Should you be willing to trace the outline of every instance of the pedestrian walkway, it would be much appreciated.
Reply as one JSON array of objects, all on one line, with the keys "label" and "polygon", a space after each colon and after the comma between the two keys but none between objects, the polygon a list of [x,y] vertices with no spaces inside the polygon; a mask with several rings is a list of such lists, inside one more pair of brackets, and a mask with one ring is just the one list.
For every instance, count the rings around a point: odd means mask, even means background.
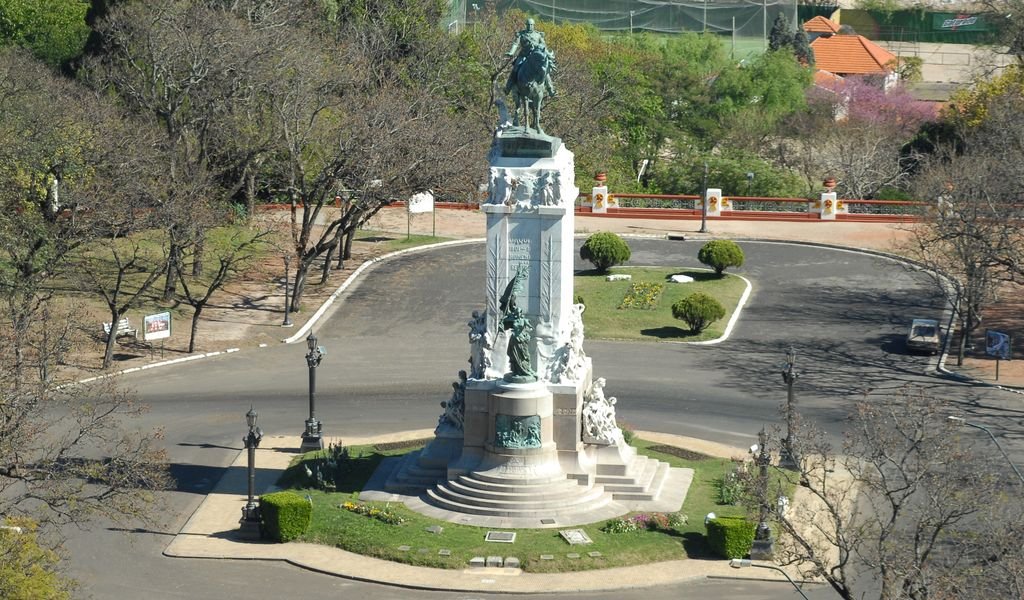
[{"label": "pedestrian walkway", "polygon": [[[247,500],[247,455],[243,450],[163,553],[168,557],[259,560],[277,560],[330,575],[417,589],[514,593],[561,593],[624,589],[676,584],[710,577],[786,581],[782,574],[766,569],[732,569],[727,560],[685,559],[637,566],[562,573],[536,574],[510,568],[469,568],[458,570],[418,567],[373,558],[326,546],[295,542],[283,544],[244,539],[238,530],[241,511]],[[273,483],[298,453],[300,437],[276,436],[265,438],[254,459],[258,468],[257,495],[274,491]],[[708,455],[735,458],[744,456],[746,451],[707,441],[641,430],[637,435],[654,442],[672,445]],[[346,438],[346,444],[357,445],[426,438],[432,435],[432,430],[416,430],[370,439]],[[499,549],[513,556],[514,546]],[[797,505],[803,500],[795,496],[792,504]],[[704,515],[689,515],[696,520]],[[327,438],[324,443],[340,441]]]}]

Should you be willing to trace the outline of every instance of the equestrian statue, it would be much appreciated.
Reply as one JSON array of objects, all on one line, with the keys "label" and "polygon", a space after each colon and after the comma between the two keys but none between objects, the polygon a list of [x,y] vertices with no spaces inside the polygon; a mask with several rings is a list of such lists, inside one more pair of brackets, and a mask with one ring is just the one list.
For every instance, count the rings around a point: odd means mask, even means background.
[{"label": "equestrian statue", "polygon": [[551,80],[551,75],[556,69],[553,52],[547,48],[543,33],[535,29],[534,19],[528,19],[524,30],[518,32],[511,48],[505,55],[513,58],[511,71],[504,89],[505,95],[511,92],[515,103],[515,113],[513,119],[513,126],[523,126],[543,134],[541,126],[541,108],[545,96],[555,97],[555,90]]}]

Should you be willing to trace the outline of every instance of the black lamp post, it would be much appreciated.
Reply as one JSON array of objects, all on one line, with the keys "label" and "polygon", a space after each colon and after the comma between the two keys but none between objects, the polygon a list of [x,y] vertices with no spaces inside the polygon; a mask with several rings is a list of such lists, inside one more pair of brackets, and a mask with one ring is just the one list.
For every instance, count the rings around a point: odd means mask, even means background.
[{"label": "black lamp post", "polygon": [[284,255],[285,271],[284,289],[285,293],[284,312],[284,320],[281,327],[292,327],[293,323],[290,319],[289,275],[290,263],[290,255]]},{"label": "black lamp post", "polygon": [[305,422],[305,429],[302,437],[301,452],[323,449],[322,432],[322,423],[315,417],[315,398],[316,370],[325,354],[325,350],[322,346],[318,346],[316,336],[311,332],[306,340],[309,351],[306,355],[309,375],[309,417]]},{"label": "black lamp post", "polygon": [[707,214],[708,210],[707,203],[708,200],[707,195],[707,183],[709,172],[709,165],[705,160],[704,165],[704,171],[702,187],[701,212],[701,225],[699,231],[701,233],[707,233]]},{"label": "black lamp post", "polygon": [[758,467],[757,482],[757,493],[760,506],[759,515],[759,521],[750,555],[753,560],[771,560],[773,553],[773,542],[768,521],[769,506],[768,501],[768,467],[771,461],[771,457],[767,447],[767,436],[763,426],[758,436],[759,444],[751,446],[751,451],[754,456],[754,463]]},{"label": "black lamp post", "polygon": [[796,356],[794,347],[788,349],[786,365],[782,372],[782,378],[787,387],[786,418],[786,433],[781,454],[781,466],[788,469],[799,469],[799,458],[794,448],[794,444],[796,437],[796,430],[794,421],[795,399],[794,385],[799,377],[799,373],[795,368]]},{"label": "black lamp post", "polygon": [[241,530],[246,537],[259,538],[259,525],[260,519],[259,508],[254,498],[255,474],[255,451],[262,439],[262,432],[256,425],[259,416],[252,407],[246,414],[246,421],[249,429],[247,434],[243,439],[244,446],[247,450],[248,468],[247,502],[242,509]]}]

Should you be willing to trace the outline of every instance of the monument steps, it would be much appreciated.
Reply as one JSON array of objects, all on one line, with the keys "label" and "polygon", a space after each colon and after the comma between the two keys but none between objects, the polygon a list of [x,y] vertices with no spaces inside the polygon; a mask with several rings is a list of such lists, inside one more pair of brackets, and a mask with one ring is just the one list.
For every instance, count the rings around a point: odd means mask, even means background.
[{"label": "monument steps", "polygon": [[611,502],[611,495],[606,493],[602,488],[596,487],[570,501],[551,501],[547,500],[531,501],[518,500],[514,502],[482,499],[453,493],[442,483],[427,491],[421,498],[429,504],[449,511],[495,517],[527,518],[540,517],[555,517],[565,515],[572,515],[602,508]]},{"label": "monument steps", "polygon": [[571,501],[587,488],[570,479],[564,479],[561,484],[527,485],[518,484],[507,485],[476,481],[465,476],[460,476],[459,480],[450,480],[445,483],[448,488],[461,494],[468,496],[507,501],[534,500],[561,501]]},{"label": "monument steps", "polygon": [[494,474],[484,471],[473,471],[471,480],[486,483],[492,483],[502,485],[538,485],[559,484],[567,481],[566,475],[560,474],[547,476],[521,477],[509,476],[501,474]]},{"label": "monument steps", "polygon": [[652,501],[658,498],[670,471],[670,464],[655,460],[651,460],[646,463],[644,471],[640,478],[636,479],[624,477],[620,478],[613,478],[618,481],[603,481],[606,477],[599,476],[598,480],[613,496],[615,501]]}]

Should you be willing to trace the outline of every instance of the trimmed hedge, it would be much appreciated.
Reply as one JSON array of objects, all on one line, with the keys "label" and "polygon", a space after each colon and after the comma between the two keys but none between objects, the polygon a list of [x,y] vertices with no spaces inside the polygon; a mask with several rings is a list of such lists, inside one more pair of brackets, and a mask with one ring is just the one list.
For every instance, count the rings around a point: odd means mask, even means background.
[{"label": "trimmed hedge", "polygon": [[600,232],[589,236],[580,249],[580,257],[591,262],[599,272],[607,272],[610,267],[624,263],[630,259],[631,250],[624,240],[614,233],[610,232]]},{"label": "trimmed hedge", "polygon": [[263,537],[280,542],[287,542],[296,539],[306,532],[310,525],[312,513],[312,505],[304,496],[288,491],[283,491],[264,495],[260,497],[260,511]]},{"label": "trimmed hedge", "polygon": [[706,525],[709,545],[713,552],[725,558],[743,558],[750,553],[755,534],[756,525],[742,517],[718,517],[708,521]]},{"label": "trimmed hedge", "polygon": [[724,270],[728,267],[741,267],[744,263],[744,254],[741,248],[734,242],[730,240],[712,240],[703,245],[698,254],[698,260],[702,263],[714,269],[717,275],[721,276]]}]

